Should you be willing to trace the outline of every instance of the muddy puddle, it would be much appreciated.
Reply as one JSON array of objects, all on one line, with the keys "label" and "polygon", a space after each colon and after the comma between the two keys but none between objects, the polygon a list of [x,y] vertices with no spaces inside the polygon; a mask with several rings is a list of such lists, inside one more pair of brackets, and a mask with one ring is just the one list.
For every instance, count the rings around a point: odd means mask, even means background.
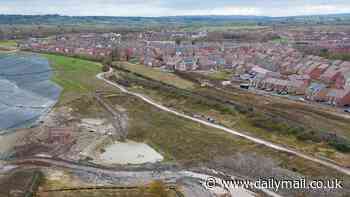
[{"label": "muddy puddle", "polygon": [[132,141],[127,141],[125,142],[116,142],[113,144],[105,148],[105,152],[101,154],[100,159],[104,162],[112,164],[134,164],[153,163],[158,162],[163,160],[163,156],[161,155],[148,145],[144,143],[140,143]]}]

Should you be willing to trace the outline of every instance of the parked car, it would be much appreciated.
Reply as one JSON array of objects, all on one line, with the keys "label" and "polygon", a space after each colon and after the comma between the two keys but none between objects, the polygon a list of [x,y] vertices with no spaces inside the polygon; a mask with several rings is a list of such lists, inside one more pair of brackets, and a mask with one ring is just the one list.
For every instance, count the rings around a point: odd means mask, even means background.
[{"label": "parked car", "polygon": [[345,111],[343,112],[350,113],[350,108],[347,108],[343,110]]},{"label": "parked car", "polygon": [[247,84],[240,84],[240,88],[245,89],[249,89],[249,86],[251,85]]}]

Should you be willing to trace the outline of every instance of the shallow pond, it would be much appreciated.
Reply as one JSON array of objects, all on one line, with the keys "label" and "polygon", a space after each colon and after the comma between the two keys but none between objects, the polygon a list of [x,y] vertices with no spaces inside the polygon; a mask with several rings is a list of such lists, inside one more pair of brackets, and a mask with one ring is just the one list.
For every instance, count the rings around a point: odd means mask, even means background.
[{"label": "shallow pond", "polygon": [[124,142],[117,142],[111,145],[106,148],[104,153],[101,154],[101,160],[107,163],[114,164],[140,164],[150,162],[150,163],[154,163],[163,160],[163,156],[161,155],[148,145],[143,143],[139,143],[132,141],[128,141]]}]

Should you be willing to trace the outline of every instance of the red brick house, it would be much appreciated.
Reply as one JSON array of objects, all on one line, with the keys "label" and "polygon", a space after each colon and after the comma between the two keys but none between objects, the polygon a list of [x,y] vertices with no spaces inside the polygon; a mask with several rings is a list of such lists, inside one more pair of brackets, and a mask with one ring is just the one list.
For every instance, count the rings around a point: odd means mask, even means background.
[{"label": "red brick house", "polygon": [[340,74],[339,75],[336,79],[335,83],[335,87],[339,89],[342,89],[346,87],[350,87],[350,70],[343,72]]},{"label": "red brick house", "polygon": [[310,77],[315,80],[318,80],[322,74],[326,71],[329,66],[329,64],[326,64],[324,63],[320,65],[316,68],[312,70],[309,74]]},{"label": "red brick house", "polygon": [[308,69],[310,69],[310,67],[313,63],[313,61],[308,61],[308,62],[301,64],[299,67],[297,74],[301,75],[305,74]]},{"label": "red brick house", "polygon": [[342,64],[342,66],[339,70],[338,68],[338,73],[335,78],[334,80],[335,86],[336,88],[340,89],[345,87],[345,84],[349,75],[348,76],[348,72],[350,72],[350,66],[349,66],[346,64]]},{"label": "red brick house", "polygon": [[306,69],[303,74],[305,74],[311,76],[311,73],[317,69],[320,65],[320,63],[314,62],[309,65],[308,66]]},{"label": "red brick house", "polygon": [[296,79],[288,81],[287,90],[289,94],[302,95],[304,95],[306,90],[309,85],[309,81],[307,80],[299,80]]},{"label": "red brick house", "polygon": [[340,73],[340,68],[336,66],[331,66],[321,75],[320,80],[326,83],[330,83],[335,82],[335,81],[339,75]]},{"label": "red brick house", "polygon": [[333,105],[340,107],[348,105],[350,105],[350,89],[330,89],[327,95],[327,102]]},{"label": "red brick house", "polygon": [[288,91],[288,82],[289,81],[280,79],[272,78],[267,78],[262,82],[263,84],[263,88],[267,89],[265,90],[276,91]]}]

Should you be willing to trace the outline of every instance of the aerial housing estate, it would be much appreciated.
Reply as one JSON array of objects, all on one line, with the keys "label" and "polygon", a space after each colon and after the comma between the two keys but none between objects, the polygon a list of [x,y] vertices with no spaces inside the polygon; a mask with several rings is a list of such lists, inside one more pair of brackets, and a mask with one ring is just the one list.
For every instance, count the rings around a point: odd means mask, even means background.
[{"label": "aerial housing estate", "polygon": [[[206,37],[206,33],[158,32],[144,32],[134,36],[132,40],[121,41],[121,35],[113,33],[105,34],[73,34],[56,36],[50,39],[31,39],[21,44],[24,49],[70,54],[82,54],[98,58],[111,56],[114,48],[118,47],[119,56],[120,60],[136,59],[140,63],[150,67],[159,67],[168,70],[176,70],[184,72],[201,70],[214,71],[222,69],[231,70],[234,75],[248,82],[250,87],[267,91],[300,96],[312,101],[322,102],[336,106],[343,106],[350,105],[350,62],[326,59],[315,55],[306,55],[290,45],[270,42],[258,43],[236,43],[228,41],[214,42],[202,41],[198,38]],[[178,42],[177,38],[182,38],[182,42]]]}]

